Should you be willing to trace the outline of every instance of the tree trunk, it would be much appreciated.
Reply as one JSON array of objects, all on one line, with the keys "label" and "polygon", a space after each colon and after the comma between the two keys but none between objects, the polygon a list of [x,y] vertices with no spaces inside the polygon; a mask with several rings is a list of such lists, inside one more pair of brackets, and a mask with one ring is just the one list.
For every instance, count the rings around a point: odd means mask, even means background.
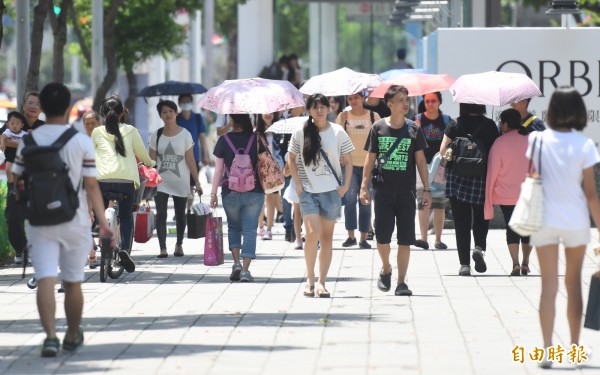
[{"label": "tree trunk", "polygon": [[115,47],[115,22],[119,8],[125,3],[125,0],[116,0],[112,2],[108,11],[105,15],[104,28],[104,54],[106,59],[107,69],[105,76],[102,82],[99,86],[94,96],[93,109],[98,112],[102,103],[108,92],[116,80],[117,76],[117,63]]},{"label": "tree trunk", "polygon": [[60,5],[61,11],[58,17],[52,12],[48,12],[50,21],[53,32],[54,39],[53,44],[53,81],[56,82],[64,83],[64,50],[67,40],[67,19],[69,11],[69,3],[72,3],[72,0],[62,0]]},{"label": "tree trunk", "polygon": [[227,70],[227,79],[236,79],[238,75],[237,66],[238,51],[237,42],[238,33],[237,35],[237,29],[230,31],[228,36],[229,44],[229,48]]},{"label": "tree trunk", "polygon": [[74,33],[77,39],[79,45],[81,49],[83,55],[86,60],[89,68],[91,65],[91,53],[88,47],[85,42],[81,29],[79,25],[79,20],[76,13],[74,2],[71,0],[68,5],[69,7],[69,15],[70,13]]},{"label": "tree trunk", "polygon": [[36,91],[38,87],[41,53],[43,38],[43,30],[46,16],[51,4],[51,0],[40,0],[34,9],[34,18],[31,37],[31,51],[26,83],[25,91]]},{"label": "tree trunk", "polygon": [[129,114],[128,121],[127,123],[135,126],[135,109],[137,89],[137,81],[135,73],[133,72],[133,68],[126,68],[126,74],[128,85],[128,94],[127,98],[125,102],[125,106],[128,110]]},{"label": "tree trunk", "polygon": [[3,18],[4,12],[6,8],[4,2],[4,0],[0,0],[0,49],[2,45],[3,35]]}]

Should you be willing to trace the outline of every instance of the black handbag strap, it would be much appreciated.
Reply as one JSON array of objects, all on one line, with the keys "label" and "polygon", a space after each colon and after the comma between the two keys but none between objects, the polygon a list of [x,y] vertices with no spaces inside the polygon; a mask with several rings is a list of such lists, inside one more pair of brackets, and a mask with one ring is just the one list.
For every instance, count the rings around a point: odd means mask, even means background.
[{"label": "black handbag strap", "polygon": [[[537,134],[536,133],[532,147],[529,163],[528,170],[528,174],[530,174],[532,170],[532,163],[534,158],[536,145],[538,138]],[[541,153],[543,141],[543,134],[541,134],[540,143],[538,153],[538,163],[537,174],[541,176],[542,164]]]},{"label": "black handbag strap", "polygon": [[383,166],[395,149],[398,146],[402,139],[401,137],[397,137],[396,140],[384,155],[384,156],[378,159],[379,165],[382,166]]},{"label": "black handbag strap", "polygon": [[343,185],[341,180],[338,176],[329,159],[321,146],[319,150],[326,163],[331,170],[339,185],[341,186]]}]

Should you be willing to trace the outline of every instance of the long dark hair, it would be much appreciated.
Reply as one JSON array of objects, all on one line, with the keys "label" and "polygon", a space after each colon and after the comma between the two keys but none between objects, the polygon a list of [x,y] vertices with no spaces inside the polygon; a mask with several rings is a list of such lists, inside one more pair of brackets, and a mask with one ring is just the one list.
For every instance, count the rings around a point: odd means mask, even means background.
[{"label": "long dark hair", "polygon": [[123,157],[127,156],[122,136],[119,129],[119,125],[121,117],[124,111],[123,105],[119,98],[115,95],[112,95],[104,100],[101,107],[101,114],[105,121],[105,127],[108,134],[115,136],[115,148],[117,153]]},{"label": "long dark hair", "polygon": [[[321,138],[319,134],[319,130],[314,121],[313,117],[309,115],[309,117],[303,128],[304,140],[304,144],[302,152],[303,160],[305,165],[308,166],[314,162],[315,166],[320,158],[319,150],[321,146]],[[322,94],[313,94],[306,100],[306,109],[309,110],[315,107],[319,103],[328,108],[329,104],[328,98]]]},{"label": "long dark hair", "polygon": [[247,133],[251,133],[253,132],[253,128],[251,120],[249,115],[247,114],[231,114],[228,116],[230,116],[236,126],[237,127],[241,127],[243,132]]},{"label": "long dark hair", "polygon": [[[258,114],[256,118],[256,132],[258,132],[262,134],[264,134],[266,130],[266,124],[261,114]],[[277,121],[278,121],[279,117],[279,113],[274,111],[273,115],[273,119],[271,125]]]}]

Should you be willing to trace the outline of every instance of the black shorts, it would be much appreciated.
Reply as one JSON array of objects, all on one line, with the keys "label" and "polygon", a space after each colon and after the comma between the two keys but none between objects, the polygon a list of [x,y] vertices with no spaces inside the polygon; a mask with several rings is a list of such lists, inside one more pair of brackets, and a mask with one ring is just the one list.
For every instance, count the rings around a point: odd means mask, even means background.
[{"label": "black shorts", "polygon": [[12,147],[6,147],[5,151],[4,152],[5,158],[7,162],[14,163],[14,162],[16,155],[16,148]]},{"label": "black shorts", "polygon": [[415,218],[416,210],[415,193],[411,191],[394,193],[376,190],[374,196],[375,230],[377,243],[382,244],[390,244],[392,235],[395,227],[397,231],[397,245],[413,245],[415,242]]}]

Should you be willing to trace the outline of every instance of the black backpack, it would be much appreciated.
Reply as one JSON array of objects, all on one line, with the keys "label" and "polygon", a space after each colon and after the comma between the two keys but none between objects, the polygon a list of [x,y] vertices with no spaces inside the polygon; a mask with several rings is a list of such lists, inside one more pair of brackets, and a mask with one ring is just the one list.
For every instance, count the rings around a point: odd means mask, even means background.
[{"label": "black backpack", "polygon": [[63,147],[78,131],[73,128],[69,128],[52,144],[48,146],[41,146],[36,143],[32,135],[26,136],[23,140],[24,146],[21,152],[24,168],[23,179],[25,183],[24,189],[21,193],[20,202],[24,204],[24,213],[26,218],[32,226],[45,226],[61,224],[70,221],[75,217],[79,204],[78,192],[79,188],[75,189],[69,176],[69,168],[58,153]]},{"label": "black backpack", "polygon": [[450,146],[452,150],[452,161],[451,165],[453,170],[454,175],[462,177],[481,177],[485,176],[487,165],[487,159],[486,154],[482,148],[482,142],[471,134],[466,133],[463,127],[457,121],[457,128],[464,134],[461,136],[457,136],[452,142]]}]

